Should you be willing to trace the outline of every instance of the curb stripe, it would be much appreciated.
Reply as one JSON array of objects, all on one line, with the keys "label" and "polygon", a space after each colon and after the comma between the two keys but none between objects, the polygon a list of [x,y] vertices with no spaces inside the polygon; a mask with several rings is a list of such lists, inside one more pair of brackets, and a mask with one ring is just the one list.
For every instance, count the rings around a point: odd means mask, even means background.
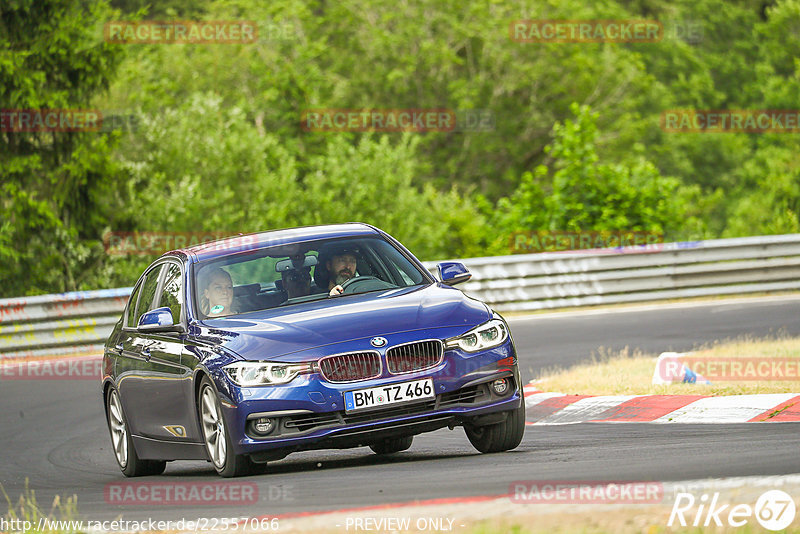
[{"label": "curb stripe", "polygon": [[568,424],[592,421],[625,402],[631,400],[632,396],[629,395],[625,396],[612,396],[590,397],[571,403],[559,411],[538,421],[541,424]]},{"label": "curb stripe", "polygon": [[673,412],[655,420],[655,423],[732,423],[747,422],[796,396],[793,392],[792,394],[762,394],[710,397],[703,398]]},{"label": "curb stripe", "polygon": [[[756,417],[752,418],[749,422],[791,422],[800,421],[800,396],[796,396],[768,410]],[[774,413],[779,410],[779,413],[773,417],[769,417],[769,415]]]},{"label": "curb stripe", "polygon": [[526,410],[526,425],[544,425],[589,422],[607,422],[696,423],[792,422],[800,422],[800,393],[716,396],[702,395],[568,395],[559,393],[543,392],[531,383],[524,387]]},{"label": "curb stripe", "polygon": [[664,395],[653,395],[651,396],[637,396],[607,411],[594,421],[599,422],[650,422],[707,396],[699,395],[682,395],[678,396]]},{"label": "curb stripe", "polygon": [[542,402],[547,399],[558,397],[565,397],[566,395],[558,393],[544,393],[538,392],[525,398],[526,409],[531,407]]},{"label": "curb stripe", "polygon": [[592,396],[584,395],[560,395],[562,396],[546,398],[540,402],[526,409],[526,420],[533,422],[537,422],[561,410],[567,406],[585,398],[592,398]]}]

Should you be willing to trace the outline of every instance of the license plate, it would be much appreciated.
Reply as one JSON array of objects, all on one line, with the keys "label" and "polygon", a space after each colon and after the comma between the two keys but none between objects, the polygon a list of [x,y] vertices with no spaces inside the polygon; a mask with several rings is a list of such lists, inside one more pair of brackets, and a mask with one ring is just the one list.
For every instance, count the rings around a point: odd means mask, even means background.
[{"label": "license plate", "polygon": [[354,411],[381,406],[403,403],[418,400],[435,398],[432,378],[424,379],[344,392],[345,412]]}]

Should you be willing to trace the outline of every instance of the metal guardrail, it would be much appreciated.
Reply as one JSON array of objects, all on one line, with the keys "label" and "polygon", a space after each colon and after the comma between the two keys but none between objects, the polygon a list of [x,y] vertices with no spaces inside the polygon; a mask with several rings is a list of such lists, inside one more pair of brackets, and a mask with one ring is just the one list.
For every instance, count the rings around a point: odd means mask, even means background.
[{"label": "metal guardrail", "polygon": [[35,357],[45,355],[79,354],[102,351],[102,346],[121,314],[132,288],[74,292],[6,299],[0,299],[0,358]]},{"label": "metal guardrail", "polygon": [[[660,244],[637,247],[461,259],[473,274],[473,279],[459,286],[466,294],[485,301],[499,311],[525,311],[691,297],[796,290],[800,289],[800,234]],[[0,299],[0,358],[95,352],[99,350],[119,317],[132,288],[122,288],[7,299]],[[436,262],[424,262],[431,273],[436,271]]]},{"label": "metal guardrail", "polygon": [[[692,297],[779,291],[800,289],[800,234],[658,244],[636,247],[492,257],[461,260],[473,274],[473,279],[459,286],[466,293],[489,303],[499,311],[524,311]],[[432,272],[436,263],[425,263]]]}]

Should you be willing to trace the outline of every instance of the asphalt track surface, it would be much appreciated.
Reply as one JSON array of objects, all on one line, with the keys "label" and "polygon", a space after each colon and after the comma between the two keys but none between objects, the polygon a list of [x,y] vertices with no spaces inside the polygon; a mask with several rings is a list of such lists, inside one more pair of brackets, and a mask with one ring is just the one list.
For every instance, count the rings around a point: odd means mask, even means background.
[{"label": "asphalt track surface", "polygon": [[[0,482],[13,502],[24,490],[26,479],[46,511],[55,495],[78,495],[78,512],[83,519],[184,519],[282,515],[440,498],[506,494],[513,480],[674,481],[735,476],[800,473],[800,423],[717,425],[587,424],[527,428],[522,444],[512,452],[481,456],[471,446],[460,428],[419,435],[410,450],[390,457],[378,457],[366,448],[296,453],[270,465],[268,474],[236,479],[232,483],[257,484],[258,503],[234,504],[221,501],[211,506],[112,505],[105,501],[106,485],[129,482],[221,482],[207,462],[171,462],[161,477],[125,479],[115,466],[97,382],[76,379],[70,381],[0,381]],[[800,298],[724,302],[653,309],[512,318],[510,322],[526,379],[541,369],[555,365],[568,366],[587,359],[602,346],[614,350],[628,346],[653,352],[690,349],[700,344],[746,335],[800,334]]]}]

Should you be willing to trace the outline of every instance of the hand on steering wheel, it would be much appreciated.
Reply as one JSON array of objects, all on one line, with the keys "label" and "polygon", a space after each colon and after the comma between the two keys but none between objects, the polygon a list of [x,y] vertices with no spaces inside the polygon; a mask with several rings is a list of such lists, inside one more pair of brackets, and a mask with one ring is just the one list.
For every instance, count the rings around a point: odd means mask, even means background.
[{"label": "hand on steering wheel", "polygon": [[354,287],[354,285],[360,282],[364,282],[372,280],[382,281],[380,279],[374,276],[354,276],[343,283],[343,284],[334,286],[330,291],[328,295],[332,297],[344,294],[350,294],[355,293],[356,290],[348,291],[347,292],[348,288]]}]

